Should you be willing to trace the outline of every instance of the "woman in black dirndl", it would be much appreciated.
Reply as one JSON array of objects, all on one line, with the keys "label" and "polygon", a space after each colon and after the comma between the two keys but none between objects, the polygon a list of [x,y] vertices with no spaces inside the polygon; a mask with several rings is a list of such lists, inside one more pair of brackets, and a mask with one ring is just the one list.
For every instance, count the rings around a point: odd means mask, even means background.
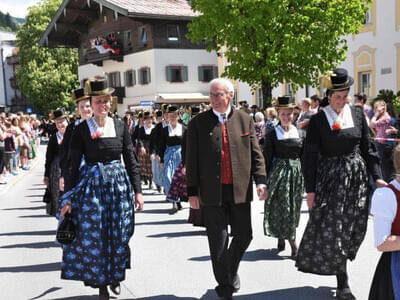
[{"label": "woman in black dirndl", "polygon": [[62,109],[53,111],[52,115],[54,119],[56,125],[57,131],[50,137],[47,148],[46,153],[44,183],[49,189],[51,196],[51,201],[46,204],[46,213],[52,216],[56,216],[59,211],[59,205],[60,189],[59,182],[61,175],[60,161],[61,147],[64,141],[64,136],[66,129],[68,125],[67,116],[64,110]]},{"label": "woman in black dirndl", "polygon": [[145,181],[149,183],[149,189],[153,188],[152,187],[152,177],[153,179],[152,170],[152,163],[150,158],[151,154],[151,134],[154,127],[152,121],[153,121],[150,112],[147,111],[143,113],[143,118],[144,122],[143,126],[138,129],[137,144],[137,151],[141,169],[141,176]]},{"label": "woman in black dirndl", "polygon": [[[70,171],[69,150],[72,134],[73,132],[80,123],[92,117],[92,110],[90,104],[90,96],[85,94],[84,88],[80,88],[73,91],[71,96],[72,100],[76,103],[77,107],[77,111],[80,117],[79,119],[75,121],[70,123],[67,127],[64,136],[63,143],[61,144],[60,163],[61,171],[60,186],[60,190],[64,192],[64,178],[70,177]],[[83,160],[81,166],[84,164],[84,158]],[[70,189],[72,187],[67,187],[66,189]]]},{"label": "woman in black dirndl", "polygon": [[386,187],[379,188],[374,192],[371,203],[371,213],[374,217],[374,231],[375,245],[379,251],[383,252],[376,268],[369,294],[369,300],[400,300],[400,145],[396,145],[393,154],[393,158],[396,174],[396,178]]},{"label": "woman in black dirndl", "polygon": [[303,147],[303,140],[300,136],[298,129],[292,124],[294,106],[291,102],[291,96],[278,97],[276,106],[279,122],[276,127],[267,131],[264,140],[264,155],[266,164],[267,182],[269,195],[264,206],[264,235],[278,238],[278,250],[282,252],[285,248],[285,240],[289,241],[292,251],[291,255],[294,259],[297,253],[296,236],[296,229],[299,223],[300,213],[304,190],[304,179],[302,173],[300,159]]},{"label": "woman in black dirndl", "polygon": [[296,263],[297,268],[303,272],[325,275],[337,275],[337,284],[336,298],[341,299],[355,299],[348,285],[347,260],[354,260],[366,233],[368,216],[368,172],[372,175],[377,185],[382,186],[386,184],[382,179],[377,152],[370,140],[369,130],[362,110],[349,106],[346,99],[350,88],[354,81],[348,74],[345,69],[337,69],[330,74],[323,76],[322,84],[327,90],[328,99],[330,104],[311,118],[307,133],[305,145],[305,180],[307,196],[307,202],[310,212],[309,220],[299,247]]},{"label": "woman in black dirndl", "polygon": [[[99,300],[105,300],[109,299],[108,285],[115,294],[120,293],[120,282],[125,280],[126,269],[130,268],[131,254],[129,242],[134,232],[134,206],[140,211],[143,207],[143,198],[141,193],[140,168],[127,127],[122,121],[108,117],[111,106],[111,95],[114,90],[107,87],[107,81],[103,78],[87,81],[85,87],[87,94],[91,96],[90,101],[94,116],[79,124],[73,132],[70,149],[71,175],[66,180],[65,187],[73,187],[64,193],[61,199],[61,216],[71,213],[75,228],[76,237],[71,244],[63,245],[63,258],[61,266],[61,279],[82,281],[86,285],[95,288],[99,288]],[[85,165],[80,169],[83,155],[85,159]],[[121,158],[125,161],[122,165]]]}]

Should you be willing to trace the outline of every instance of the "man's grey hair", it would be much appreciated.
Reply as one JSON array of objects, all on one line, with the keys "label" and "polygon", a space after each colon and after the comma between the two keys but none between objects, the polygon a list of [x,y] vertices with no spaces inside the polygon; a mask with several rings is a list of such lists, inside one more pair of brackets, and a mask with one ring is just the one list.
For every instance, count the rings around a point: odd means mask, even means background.
[{"label": "man's grey hair", "polygon": [[227,90],[228,93],[232,92],[234,96],[234,87],[232,83],[228,79],[224,78],[214,78],[209,84],[210,88],[210,90],[212,86],[216,84],[221,84],[225,86]]}]

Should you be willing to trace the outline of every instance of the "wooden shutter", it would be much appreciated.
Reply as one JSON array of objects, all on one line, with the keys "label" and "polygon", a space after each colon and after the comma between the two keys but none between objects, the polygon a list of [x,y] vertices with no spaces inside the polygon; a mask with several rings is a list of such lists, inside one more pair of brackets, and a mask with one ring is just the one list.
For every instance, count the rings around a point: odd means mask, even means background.
[{"label": "wooden shutter", "polygon": [[166,80],[169,82],[171,82],[172,78],[172,70],[171,66],[166,66]]},{"label": "wooden shutter", "polygon": [[198,80],[203,82],[204,81],[204,77],[203,66],[199,66],[198,69]]},{"label": "wooden shutter", "polygon": [[132,84],[133,86],[136,85],[136,70],[132,70]]},{"label": "wooden shutter", "polygon": [[216,78],[218,78],[218,67],[217,66],[213,66],[213,79]]},{"label": "wooden shutter", "polygon": [[150,83],[151,82],[151,78],[150,69],[151,68],[147,67],[147,83]]},{"label": "wooden shutter", "polygon": [[188,66],[183,66],[181,72],[182,70],[182,80],[184,81],[188,81]]}]

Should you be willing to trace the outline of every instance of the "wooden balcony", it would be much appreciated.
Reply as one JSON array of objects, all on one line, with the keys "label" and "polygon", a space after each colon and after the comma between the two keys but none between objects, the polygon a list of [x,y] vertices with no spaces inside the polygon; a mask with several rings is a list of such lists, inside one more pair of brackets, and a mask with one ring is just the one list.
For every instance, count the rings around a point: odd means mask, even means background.
[{"label": "wooden balcony", "polygon": [[103,54],[99,53],[97,49],[93,48],[87,50],[85,55],[84,60],[87,63],[91,63],[102,67],[104,59],[105,60],[114,60],[122,62],[123,60],[123,51],[122,51],[117,55],[112,53],[111,51]]}]

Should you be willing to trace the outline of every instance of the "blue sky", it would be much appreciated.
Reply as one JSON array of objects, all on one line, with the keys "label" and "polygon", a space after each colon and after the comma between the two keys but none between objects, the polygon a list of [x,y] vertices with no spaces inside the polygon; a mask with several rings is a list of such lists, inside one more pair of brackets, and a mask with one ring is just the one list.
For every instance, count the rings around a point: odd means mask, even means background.
[{"label": "blue sky", "polygon": [[0,11],[4,13],[11,13],[9,14],[15,17],[19,17],[23,18],[26,16],[28,7],[35,4],[39,2],[41,0],[0,0]]}]

